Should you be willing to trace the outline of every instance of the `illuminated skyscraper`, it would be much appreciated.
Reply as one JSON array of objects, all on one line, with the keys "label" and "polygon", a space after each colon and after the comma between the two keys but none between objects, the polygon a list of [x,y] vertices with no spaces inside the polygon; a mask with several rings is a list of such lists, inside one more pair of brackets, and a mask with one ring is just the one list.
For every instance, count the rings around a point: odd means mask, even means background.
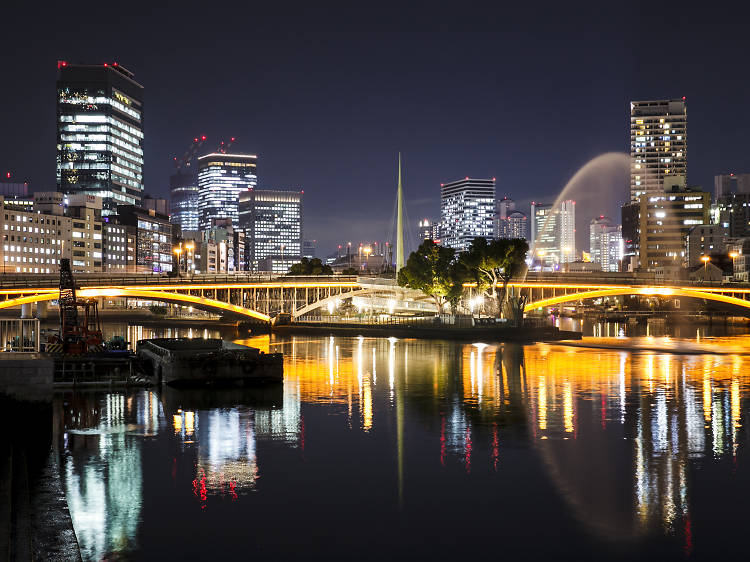
[{"label": "illuminated skyscraper", "polygon": [[591,221],[589,230],[590,234],[590,256],[592,262],[599,263],[602,267],[602,271],[609,272],[615,272],[619,271],[619,263],[622,258],[623,246],[622,231],[622,227],[618,225],[614,225],[609,217],[601,216]]},{"label": "illuminated skyscraper", "polygon": [[533,259],[536,264],[543,268],[558,269],[560,264],[575,261],[576,254],[575,237],[575,201],[567,200],[562,202],[556,208],[551,205],[532,202],[531,245],[534,252]]},{"label": "illuminated skyscraper", "polygon": [[495,213],[495,179],[472,179],[468,178],[441,185],[441,244],[462,251],[466,250],[474,238],[481,237],[488,239],[493,239],[493,220]]},{"label": "illuminated skyscraper", "polygon": [[79,65],[58,60],[57,92],[57,190],[69,194],[83,194],[102,197],[104,215],[115,213],[117,204],[139,205],[144,188],[143,175],[143,86],[134,81],[134,75],[117,63],[94,65]]},{"label": "illuminated skyscraper", "polygon": [[195,174],[190,171],[187,172],[179,171],[170,177],[170,222],[180,226],[182,232],[199,231],[199,212],[198,207],[199,191]]},{"label": "illuminated skyscraper", "polygon": [[651,101],[635,101],[630,103],[630,130],[631,176],[630,186],[631,202],[637,202],[641,194],[660,196],[664,191],[664,178],[668,175],[680,175],[686,177],[687,153],[687,122],[685,98],[679,99]]},{"label": "illuminated skyscraper", "polygon": [[252,189],[240,194],[239,210],[240,226],[245,232],[249,269],[253,271],[271,271],[275,273],[286,273],[292,265],[299,262],[302,256],[302,205],[303,191],[258,190]]},{"label": "illuminated skyscraper", "polygon": [[198,158],[198,195],[199,227],[201,231],[210,228],[212,219],[231,218],[233,227],[239,227],[239,213],[238,209],[240,194],[254,188],[257,184],[257,155],[212,153]]}]

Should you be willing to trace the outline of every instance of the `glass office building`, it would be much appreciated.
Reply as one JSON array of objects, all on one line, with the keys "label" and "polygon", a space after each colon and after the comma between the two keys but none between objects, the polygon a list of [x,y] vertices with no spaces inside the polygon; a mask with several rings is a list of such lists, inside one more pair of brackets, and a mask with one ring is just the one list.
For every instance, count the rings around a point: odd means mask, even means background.
[{"label": "glass office building", "polygon": [[460,251],[466,250],[474,238],[483,237],[489,240],[493,238],[493,221],[495,213],[495,179],[472,179],[467,177],[461,180],[441,185],[441,238],[442,244]]},{"label": "glass office building", "polygon": [[117,63],[93,65],[80,65],[58,60],[57,92],[57,190],[69,194],[94,195],[102,198],[104,216],[116,212],[116,204],[139,205],[144,188],[143,177],[143,87],[134,80],[134,75]]},{"label": "glass office building", "polygon": [[170,177],[170,222],[180,226],[182,232],[199,231],[199,212],[198,208],[199,192],[196,176],[191,172],[185,172],[179,171]]},{"label": "glass office building", "polygon": [[239,202],[240,194],[256,187],[257,183],[257,155],[212,153],[198,158],[198,195],[199,229],[206,230],[211,227],[211,219],[218,219],[231,218],[233,227],[239,227]]},{"label": "glass office building", "polygon": [[252,271],[271,271],[275,273],[286,273],[291,266],[302,259],[302,207],[303,191],[257,190],[250,190],[240,195],[239,211],[240,215],[240,226],[245,232],[249,266]]}]

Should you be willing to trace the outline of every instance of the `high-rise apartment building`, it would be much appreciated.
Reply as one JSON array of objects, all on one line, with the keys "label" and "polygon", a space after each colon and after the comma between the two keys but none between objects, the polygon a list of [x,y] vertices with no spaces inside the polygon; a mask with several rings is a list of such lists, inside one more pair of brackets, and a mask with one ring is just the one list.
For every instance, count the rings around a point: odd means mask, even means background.
[{"label": "high-rise apartment building", "polygon": [[178,171],[170,177],[170,221],[174,224],[179,226],[182,232],[193,232],[199,230],[199,212],[198,208],[199,200],[199,190],[196,175],[191,171]]},{"label": "high-rise apartment building", "polygon": [[270,271],[276,273],[286,273],[292,265],[299,262],[302,256],[303,212],[303,191],[291,191],[250,189],[241,193],[239,203],[239,218],[240,228],[244,230],[248,256],[247,260],[250,271]]},{"label": "high-rise apartment building", "polygon": [[256,187],[257,183],[257,155],[212,153],[198,158],[198,170],[197,174],[198,186],[199,230],[205,230],[210,228],[212,219],[218,219],[231,218],[233,227],[239,228],[239,204],[240,194]]},{"label": "high-rise apartment building", "polygon": [[143,170],[143,87],[134,80],[134,75],[117,63],[94,65],[80,65],[59,61],[57,80],[57,190],[67,194],[83,194],[101,197],[103,214],[115,213],[117,204],[139,205],[144,188]]},{"label": "high-rise apartment building", "polygon": [[687,166],[687,119],[685,98],[681,99],[646,101],[633,101],[630,105],[630,138],[631,172],[630,184],[631,202],[637,202],[641,194],[649,195],[662,193],[665,176],[678,174],[686,178]]},{"label": "high-rise apartment building", "polygon": [[506,238],[510,238],[508,231],[508,217],[516,208],[515,202],[507,197],[505,197],[497,202],[496,214],[494,220],[494,237],[497,239]]},{"label": "high-rise apartment building", "polygon": [[441,184],[441,244],[462,251],[467,249],[474,238],[481,237],[492,240],[494,234],[493,219],[495,212],[495,179],[474,179],[467,178],[449,183]]},{"label": "high-rise apartment building", "polygon": [[619,225],[614,225],[612,220],[609,217],[601,216],[591,221],[589,230],[590,236],[590,260],[601,265],[602,271],[609,272],[617,272],[620,268],[620,261],[622,260],[623,248],[622,227]]}]

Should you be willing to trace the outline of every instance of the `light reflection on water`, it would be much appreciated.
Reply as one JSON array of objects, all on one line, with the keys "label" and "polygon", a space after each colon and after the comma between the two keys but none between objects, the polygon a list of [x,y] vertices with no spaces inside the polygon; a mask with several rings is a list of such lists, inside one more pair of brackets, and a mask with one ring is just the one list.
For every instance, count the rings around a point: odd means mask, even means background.
[{"label": "light reflection on water", "polygon": [[[224,556],[272,552],[280,558],[331,554],[328,544],[342,545],[341,558],[352,553],[345,547],[368,543],[364,557],[383,558],[402,548],[438,558],[485,552],[491,545],[470,537],[497,536],[507,550],[554,557],[557,548],[571,548],[582,557],[636,557],[657,552],[662,558],[707,557],[713,542],[728,532],[705,522],[729,500],[750,490],[740,459],[747,443],[745,418],[750,387],[750,357],[739,355],[677,355],[545,345],[519,346],[369,338],[296,337],[284,339],[260,335],[240,342],[286,356],[284,386],[244,389],[71,394],[58,396],[55,416],[65,429],[60,433],[66,492],[79,541],[86,558],[119,557],[146,558],[167,551],[170,557],[202,558],[212,554],[211,541],[184,541],[189,536],[220,537]],[[390,533],[388,546],[369,542],[372,533]],[[748,523],[738,507],[735,526]]]}]

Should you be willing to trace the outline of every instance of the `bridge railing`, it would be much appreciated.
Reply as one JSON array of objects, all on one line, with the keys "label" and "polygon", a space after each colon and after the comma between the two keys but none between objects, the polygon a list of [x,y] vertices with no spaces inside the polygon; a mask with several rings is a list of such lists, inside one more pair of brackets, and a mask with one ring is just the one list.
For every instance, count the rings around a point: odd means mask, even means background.
[{"label": "bridge railing", "polygon": [[[201,284],[234,284],[280,282],[299,283],[323,283],[327,282],[342,283],[352,283],[357,282],[357,276],[281,276],[274,274],[242,273],[217,275],[211,274],[173,276],[150,274],[86,274],[76,273],[75,277],[77,286],[160,285],[183,285],[188,283]],[[0,274],[0,288],[23,288],[56,287],[60,277],[56,274],[13,274]]]}]

